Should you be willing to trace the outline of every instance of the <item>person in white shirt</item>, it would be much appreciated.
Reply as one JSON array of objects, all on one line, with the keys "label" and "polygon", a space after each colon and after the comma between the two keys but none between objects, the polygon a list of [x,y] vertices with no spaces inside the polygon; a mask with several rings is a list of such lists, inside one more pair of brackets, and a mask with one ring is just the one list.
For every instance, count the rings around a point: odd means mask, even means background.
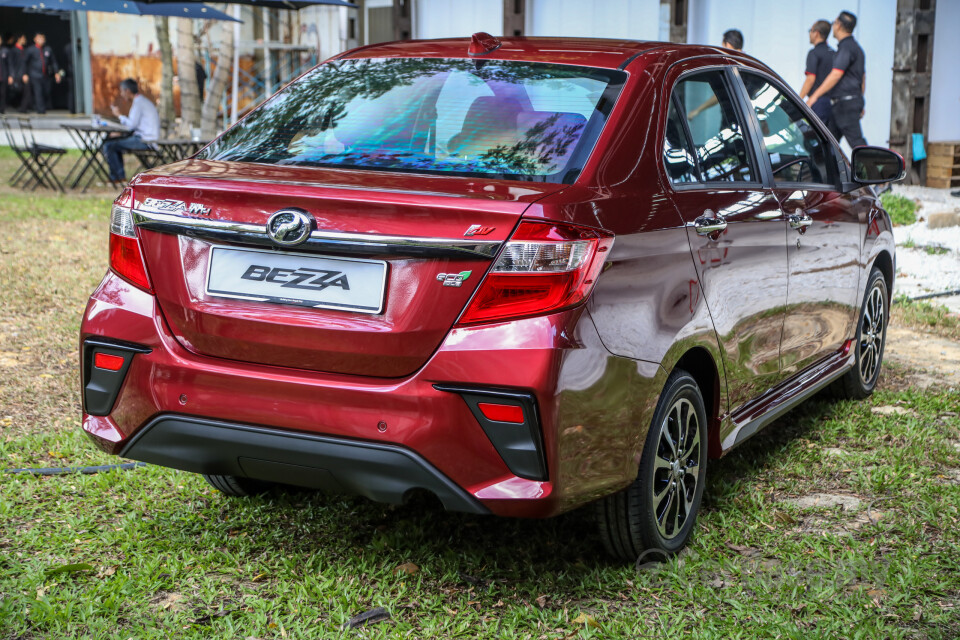
[{"label": "person in white shirt", "polygon": [[125,183],[125,175],[122,152],[150,148],[149,143],[159,140],[160,126],[159,115],[154,104],[139,92],[138,84],[134,79],[128,78],[120,82],[120,97],[131,102],[130,110],[125,117],[115,105],[111,105],[112,113],[118,117],[121,123],[132,130],[132,135],[115,138],[110,138],[103,143],[102,150],[109,167],[109,179],[113,182]]}]

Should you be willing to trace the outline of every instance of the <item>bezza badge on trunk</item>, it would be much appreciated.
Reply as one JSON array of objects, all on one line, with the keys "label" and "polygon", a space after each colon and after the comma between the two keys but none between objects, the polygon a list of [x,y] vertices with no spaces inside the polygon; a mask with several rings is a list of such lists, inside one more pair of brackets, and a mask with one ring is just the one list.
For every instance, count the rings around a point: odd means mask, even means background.
[{"label": "bezza badge on trunk", "polygon": [[210,212],[210,208],[200,203],[191,203],[188,205],[183,201],[172,199],[164,199],[146,198],[143,203],[143,207],[152,211],[164,213],[175,213],[184,214],[190,216],[208,216]]},{"label": "bezza badge on trunk", "polygon": [[296,246],[306,241],[312,232],[314,224],[313,218],[306,212],[296,209],[283,209],[272,214],[266,224],[266,232],[268,236],[274,243],[284,246]]}]

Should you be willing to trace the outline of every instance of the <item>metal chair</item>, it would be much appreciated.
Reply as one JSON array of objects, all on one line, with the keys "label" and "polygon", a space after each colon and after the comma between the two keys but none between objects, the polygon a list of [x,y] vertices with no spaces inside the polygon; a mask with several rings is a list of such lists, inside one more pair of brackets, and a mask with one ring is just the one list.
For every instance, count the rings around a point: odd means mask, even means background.
[{"label": "metal chair", "polygon": [[4,131],[8,144],[15,154],[20,162],[20,166],[9,179],[9,184],[15,187],[30,188],[34,190],[39,186],[44,185],[44,169],[38,163],[27,140],[22,124],[23,118],[3,117],[2,122]]},{"label": "metal chair", "polygon": [[42,176],[44,185],[62,192],[64,191],[63,185],[54,172],[56,166],[66,154],[65,148],[36,143],[32,124],[28,118],[20,120],[20,126],[24,141],[27,145]]},{"label": "metal chair", "polygon": [[[157,143],[148,143],[149,149],[134,150],[129,152],[135,156],[145,171],[167,163],[168,161],[162,148]],[[167,120],[160,119],[160,140],[165,139],[168,135],[172,124]]]},{"label": "metal chair", "polygon": [[158,147],[152,143],[146,143],[149,148],[133,150],[128,152],[134,155],[144,170],[148,170],[166,163],[165,162],[163,155]]}]

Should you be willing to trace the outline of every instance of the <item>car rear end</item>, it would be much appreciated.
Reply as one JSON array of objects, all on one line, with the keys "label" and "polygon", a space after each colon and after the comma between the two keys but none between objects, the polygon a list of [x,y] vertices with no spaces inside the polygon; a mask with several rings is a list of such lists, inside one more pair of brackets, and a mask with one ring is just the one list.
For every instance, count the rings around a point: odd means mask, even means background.
[{"label": "car rear end", "polygon": [[244,477],[367,496],[378,501],[401,502],[412,490],[429,490],[450,510],[509,515],[550,515],[570,504],[556,472],[557,378],[566,353],[576,348],[582,310],[614,239],[610,233],[588,226],[543,219],[536,202],[574,182],[592,151],[624,81],[622,72],[546,63],[438,58],[370,58],[323,64],[262,105],[196,158],[139,175],[114,203],[110,228],[110,269],[88,303],[81,330],[84,429],[103,449],[123,456],[198,473]]}]

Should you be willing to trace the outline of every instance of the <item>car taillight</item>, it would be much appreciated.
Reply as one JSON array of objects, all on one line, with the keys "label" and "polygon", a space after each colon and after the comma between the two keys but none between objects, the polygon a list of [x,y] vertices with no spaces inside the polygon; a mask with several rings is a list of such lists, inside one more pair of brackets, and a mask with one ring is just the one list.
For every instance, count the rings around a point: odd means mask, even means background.
[{"label": "car taillight", "polygon": [[146,270],[133,218],[132,207],[132,193],[126,188],[113,204],[111,216],[109,245],[110,267],[117,275],[138,287],[152,293],[152,288]]},{"label": "car taillight", "polygon": [[462,325],[503,320],[513,318],[545,314],[578,305],[590,294],[614,239],[613,235],[599,230],[564,224],[524,221],[519,225],[458,322]]}]

